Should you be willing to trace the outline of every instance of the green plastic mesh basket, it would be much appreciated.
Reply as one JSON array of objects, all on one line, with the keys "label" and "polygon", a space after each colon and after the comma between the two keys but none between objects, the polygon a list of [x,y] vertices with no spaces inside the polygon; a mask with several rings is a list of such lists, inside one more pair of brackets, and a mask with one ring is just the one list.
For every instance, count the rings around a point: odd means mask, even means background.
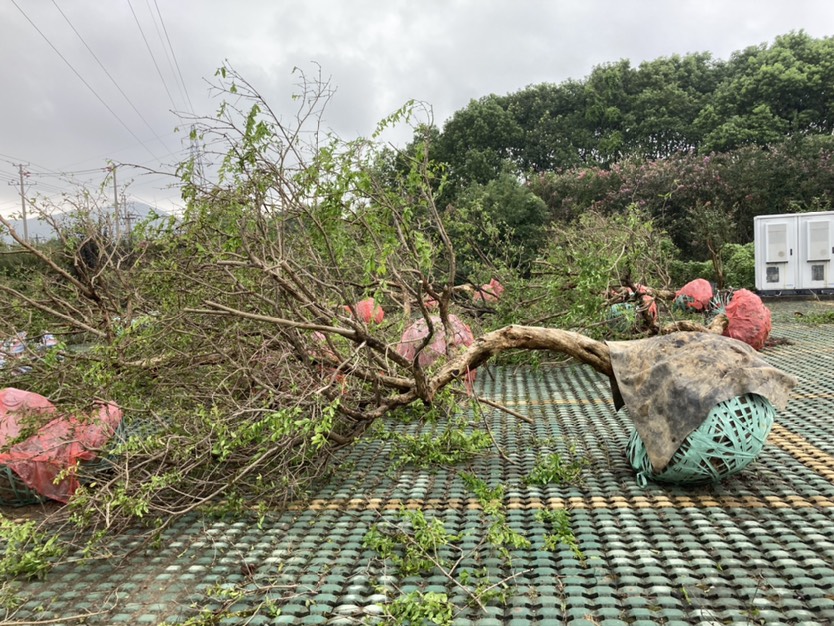
[{"label": "green plastic mesh basket", "polygon": [[29,488],[13,470],[4,464],[0,464],[0,506],[22,506],[41,503],[46,499],[35,491]]},{"label": "green plastic mesh basket", "polygon": [[625,333],[632,331],[637,324],[638,319],[636,307],[631,303],[623,302],[612,304],[608,311],[606,320],[609,327],[616,332]]},{"label": "green plastic mesh basket", "polygon": [[[0,506],[11,507],[17,507],[42,503],[49,500],[29,487],[11,468],[4,464],[0,464]],[[113,436],[103,450],[99,452],[97,458],[92,461],[82,463],[84,474],[81,478],[82,482],[91,476],[103,477],[110,471],[113,461],[109,452],[119,443],[125,441],[128,435],[128,431],[123,422],[120,422]]]},{"label": "green plastic mesh basket", "polygon": [[688,312],[695,307],[692,306],[695,302],[695,299],[693,297],[682,294],[673,300],[672,310],[680,312]]},{"label": "green plastic mesh basket", "polygon": [[648,480],[676,484],[695,484],[715,482],[741,471],[760,454],[774,422],[775,410],[767,399],[756,394],[746,394],[720,403],[713,408],[704,422],[686,438],[665,469],[658,474],[653,469],[640,436],[635,429],[628,443],[626,453],[629,461],[637,474],[639,484],[645,485]]}]

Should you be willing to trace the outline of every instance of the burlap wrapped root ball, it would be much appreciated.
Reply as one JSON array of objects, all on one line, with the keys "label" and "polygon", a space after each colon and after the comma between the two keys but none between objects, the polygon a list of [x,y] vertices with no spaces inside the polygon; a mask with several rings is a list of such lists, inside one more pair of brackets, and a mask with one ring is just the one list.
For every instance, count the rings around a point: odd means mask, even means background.
[{"label": "burlap wrapped root ball", "polygon": [[756,394],[747,394],[721,402],[715,406],[705,421],[685,439],[664,470],[658,472],[653,469],[642,440],[635,429],[629,440],[626,453],[631,466],[637,473],[638,484],[644,485],[650,480],[658,482],[677,484],[700,484],[716,482],[742,471],[761,454],[774,422],[775,409],[767,399]]},{"label": "burlap wrapped root ball", "polygon": [[687,484],[717,481],[741,471],[761,453],[773,423],[776,409],[784,408],[797,378],[768,365],[750,345],[734,339],[711,333],[682,332],[632,341],[607,341],[613,373],[611,380],[615,406],[618,410],[624,407],[635,428],[625,454],[638,475],[638,482],[643,485],[649,480]]}]

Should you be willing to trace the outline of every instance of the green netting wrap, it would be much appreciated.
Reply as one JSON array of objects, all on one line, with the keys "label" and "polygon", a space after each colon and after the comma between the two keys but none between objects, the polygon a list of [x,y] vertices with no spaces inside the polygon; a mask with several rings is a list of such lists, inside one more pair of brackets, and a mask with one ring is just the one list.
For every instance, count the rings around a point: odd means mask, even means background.
[{"label": "green netting wrap", "polygon": [[13,470],[4,464],[0,464],[0,506],[22,506],[44,502],[44,498],[40,494],[29,488]]},{"label": "green netting wrap", "polygon": [[637,310],[633,303],[622,302],[611,305],[607,314],[607,321],[609,328],[617,332],[623,333],[627,333],[633,330],[637,324]]},{"label": "green netting wrap", "polygon": [[706,420],[685,439],[665,469],[658,473],[654,471],[641,438],[635,429],[628,443],[626,452],[630,463],[637,473],[638,483],[644,487],[648,480],[677,484],[693,484],[715,482],[742,470],[760,454],[774,421],[775,410],[767,399],[757,394],[745,394],[717,404],[711,411]]},{"label": "green netting wrap", "polygon": [[711,299],[708,306],[708,322],[715,318],[719,314],[726,314],[726,309],[733,296],[734,290],[730,289],[718,290]]},{"label": "green netting wrap", "polygon": [[695,300],[693,297],[685,295],[679,295],[674,299],[672,308],[676,311],[681,312],[686,312],[694,308]]}]

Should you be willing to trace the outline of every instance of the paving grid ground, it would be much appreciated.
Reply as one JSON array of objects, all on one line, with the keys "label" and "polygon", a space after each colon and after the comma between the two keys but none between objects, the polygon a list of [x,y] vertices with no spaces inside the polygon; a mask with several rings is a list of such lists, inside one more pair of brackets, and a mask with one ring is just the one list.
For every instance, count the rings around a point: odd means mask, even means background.
[{"label": "paving grid ground", "polygon": [[[623,454],[631,428],[625,417],[612,411],[607,380],[585,366],[552,367],[533,372],[518,367],[479,372],[480,393],[533,417],[534,427],[498,412],[487,414],[493,431],[514,466],[496,453],[483,455],[465,468],[492,485],[504,484],[508,524],[533,542],[530,549],[512,551],[516,590],[505,607],[490,606],[486,614],[468,609],[455,620],[460,625],[523,624],[792,624],[823,625],[834,623],[834,325],[808,326],[797,323],[794,311],[834,310],[830,303],[769,302],[774,312],[774,336],[790,342],[764,350],[765,360],[797,376],[800,381],[758,461],[739,476],[715,486],[688,489],[654,485],[640,490]],[[25,623],[78,624],[72,617],[87,613],[86,625],[155,624],[164,620],[181,621],[194,614],[191,606],[213,607],[205,592],[215,584],[248,584],[251,594],[231,609],[253,609],[268,599],[284,600],[280,616],[223,621],[228,624],[355,624],[378,611],[379,596],[371,583],[393,573],[370,566],[372,553],[361,546],[369,526],[406,506],[442,520],[448,531],[467,533],[470,544],[483,529],[483,514],[456,470],[391,472],[387,444],[373,440],[355,447],[345,465],[353,470],[337,474],[306,503],[262,524],[187,517],[167,530],[161,549],[138,553],[126,561],[56,568],[45,582],[30,582],[21,587],[26,603],[9,620]],[[571,452],[591,460],[580,485],[568,488],[527,486],[522,482],[540,454]],[[545,527],[534,518],[537,509],[570,508],[572,526],[586,559],[582,564],[566,546],[553,553],[544,550]],[[444,591],[461,607],[466,599],[441,576],[396,581],[406,590]],[[138,538],[127,533],[115,540],[116,548],[132,547]],[[502,571],[498,557],[484,561],[495,571]],[[418,432],[418,425],[400,427],[401,432]],[[292,588],[264,589],[267,582]]]}]

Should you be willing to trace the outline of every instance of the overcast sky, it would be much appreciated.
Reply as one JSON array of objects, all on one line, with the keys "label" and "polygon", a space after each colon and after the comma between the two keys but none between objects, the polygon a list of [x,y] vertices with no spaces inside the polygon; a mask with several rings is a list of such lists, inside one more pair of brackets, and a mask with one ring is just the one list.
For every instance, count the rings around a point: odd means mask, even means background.
[{"label": "overcast sky", "polygon": [[[635,65],[658,57],[707,51],[722,59],[748,46],[772,42],[777,35],[801,29],[814,37],[834,36],[834,0],[347,0],[0,0],[0,212],[20,211],[17,164],[25,165],[27,194],[59,197],[61,192],[73,193],[77,184],[99,185],[104,179],[107,160],[167,171],[188,154],[187,134],[173,132],[182,122],[176,111],[211,116],[220,102],[210,96],[207,82],[225,59],[261,91],[276,110],[289,110],[295,65],[312,72],[317,62],[338,89],[325,115],[325,124],[344,138],[371,134],[376,122],[412,98],[430,103],[438,124],[481,95],[511,93],[532,84],[584,78],[597,65],[628,58]],[[131,181],[128,196],[166,209],[179,202],[168,176],[144,175],[126,164],[119,169],[119,183]]]}]

